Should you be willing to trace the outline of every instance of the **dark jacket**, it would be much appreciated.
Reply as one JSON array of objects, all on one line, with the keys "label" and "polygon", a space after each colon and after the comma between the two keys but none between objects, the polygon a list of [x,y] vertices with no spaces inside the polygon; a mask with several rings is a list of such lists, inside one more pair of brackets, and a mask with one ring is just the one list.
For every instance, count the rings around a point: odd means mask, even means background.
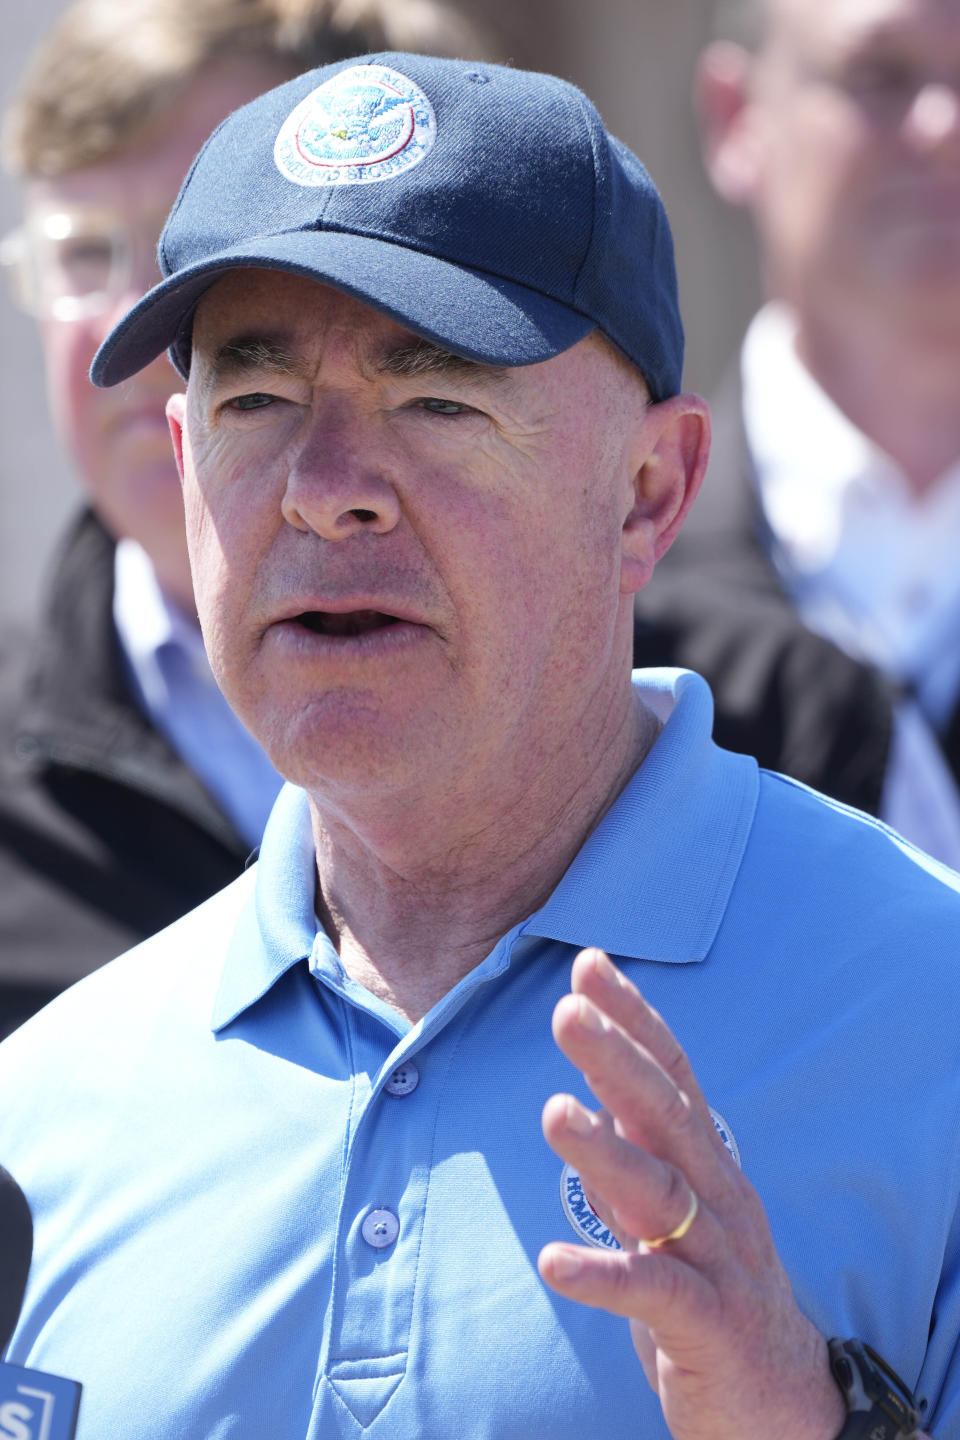
[{"label": "dark jacket", "polygon": [[68,985],[201,902],[241,872],[249,847],[209,794],[138,709],[127,682],[112,618],[114,543],[89,511],[73,527],[60,553],[43,622],[35,635],[9,633],[0,639],[0,1036]]},{"label": "dark jacket", "polygon": [[[697,670],[711,683],[716,703],[715,737],[724,747],[755,755],[762,765],[788,774],[840,800],[878,815],[889,752],[897,687],[875,667],[857,661],[803,625],[782,588],[764,546],[764,521],[757,496],[742,417],[739,384],[730,376],[711,408],[714,420],[713,450],[703,489],[681,533],[636,603],[635,658],[636,665],[678,665]],[[941,741],[946,757],[960,780],[960,707]]]}]

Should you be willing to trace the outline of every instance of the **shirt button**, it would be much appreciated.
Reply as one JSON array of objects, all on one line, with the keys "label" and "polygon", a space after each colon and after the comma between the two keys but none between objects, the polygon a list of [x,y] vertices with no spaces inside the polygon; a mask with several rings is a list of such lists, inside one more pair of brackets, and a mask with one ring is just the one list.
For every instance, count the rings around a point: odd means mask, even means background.
[{"label": "shirt button", "polygon": [[383,1249],[393,1244],[397,1238],[400,1227],[398,1217],[388,1209],[374,1209],[366,1215],[362,1223],[361,1232],[364,1240],[375,1249]]},{"label": "shirt button", "polygon": [[393,1096],[402,1097],[412,1094],[419,1084],[420,1074],[417,1066],[411,1061],[405,1061],[392,1072],[384,1087],[387,1093]]}]

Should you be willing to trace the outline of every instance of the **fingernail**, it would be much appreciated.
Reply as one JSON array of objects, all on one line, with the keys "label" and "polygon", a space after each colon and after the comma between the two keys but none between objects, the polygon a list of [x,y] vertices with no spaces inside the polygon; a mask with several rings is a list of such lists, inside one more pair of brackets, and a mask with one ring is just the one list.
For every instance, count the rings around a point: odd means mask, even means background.
[{"label": "fingernail", "polygon": [[604,955],[603,950],[600,950],[600,958],[597,969],[609,986],[622,984],[622,977],[609,955]]},{"label": "fingernail", "polygon": [[595,973],[602,982],[617,989],[625,984],[625,979],[604,951],[598,949],[593,952],[595,957],[594,961]]},{"label": "fingernail", "polygon": [[552,1252],[550,1262],[553,1278],[562,1281],[568,1281],[573,1280],[579,1276],[583,1268],[583,1258],[575,1249],[559,1248]]},{"label": "fingernail", "polygon": [[609,1029],[609,1024],[604,1015],[582,996],[579,1003],[578,1018],[584,1028],[597,1035],[604,1035]]},{"label": "fingernail", "polygon": [[588,1137],[593,1134],[596,1127],[594,1116],[571,1098],[567,1103],[565,1122],[568,1129],[574,1133],[583,1137]]},{"label": "fingernail", "polygon": [[603,975],[610,969],[610,963],[604,951],[598,947],[589,947],[582,952],[582,956],[590,964],[597,974]]}]

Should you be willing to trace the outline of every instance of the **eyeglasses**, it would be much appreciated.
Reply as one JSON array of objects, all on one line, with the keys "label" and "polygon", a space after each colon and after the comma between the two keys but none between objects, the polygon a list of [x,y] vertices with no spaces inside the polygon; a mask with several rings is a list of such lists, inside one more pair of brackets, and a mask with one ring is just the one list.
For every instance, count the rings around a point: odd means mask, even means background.
[{"label": "eyeglasses", "polygon": [[29,215],[23,224],[0,241],[0,264],[7,273],[16,305],[36,318],[69,321],[103,312],[141,276],[144,291],[159,278],[155,258],[156,242],[164,219],[161,212],[138,218],[135,223],[110,212],[87,209],[62,209]]}]

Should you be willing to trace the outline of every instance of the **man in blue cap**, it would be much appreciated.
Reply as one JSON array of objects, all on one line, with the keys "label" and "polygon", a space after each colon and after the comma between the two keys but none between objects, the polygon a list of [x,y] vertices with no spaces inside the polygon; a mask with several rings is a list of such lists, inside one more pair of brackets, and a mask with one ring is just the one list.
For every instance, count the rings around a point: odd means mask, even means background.
[{"label": "man in blue cap", "polygon": [[679,391],[682,351],[669,228],[650,178],[578,91],[553,77],[384,53],[310,72],[237,112],[213,135],[189,174],[161,241],[162,282],[112,331],[93,367],[99,384],[119,383],[168,347],[187,385],[167,407],[183,482],[197,604],[212,665],[227,698],[287,778],[254,869],[199,910],[61,997],[0,1048],[0,1154],[34,1207],[38,1254],[8,1359],[81,1380],[80,1437],[306,1437],[813,1440],[957,1435],[960,1419],[957,1180],[951,1145],[960,1097],[955,1039],[960,882],[879,825],[712,745],[709,690],[690,672],[629,673],[633,599],[684,518],[707,459],[704,403]]}]

